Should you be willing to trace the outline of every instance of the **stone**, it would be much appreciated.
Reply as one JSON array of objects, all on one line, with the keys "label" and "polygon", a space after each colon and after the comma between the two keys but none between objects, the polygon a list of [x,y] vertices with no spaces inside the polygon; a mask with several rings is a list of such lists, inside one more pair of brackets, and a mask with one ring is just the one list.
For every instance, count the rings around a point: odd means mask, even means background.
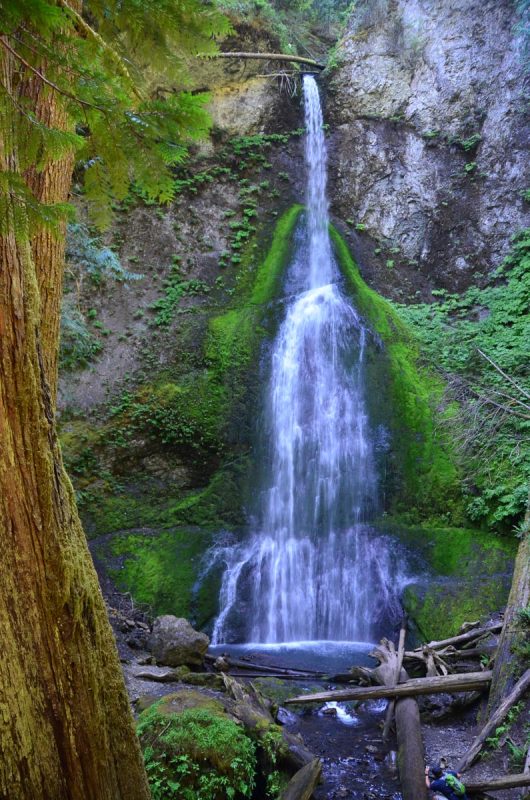
[{"label": "stone", "polygon": [[[528,184],[528,119],[518,111],[525,67],[521,52],[518,12],[513,2],[490,2],[487,13],[477,14],[476,4],[435,0],[375,0],[350,13],[345,33],[337,47],[337,67],[328,81],[326,120],[330,125],[330,196],[332,213],[339,219],[363,223],[362,236],[351,230],[350,242],[371,286],[401,302],[414,298],[417,291],[427,300],[432,288],[443,286],[457,292],[473,283],[476,270],[487,274],[500,263],[508,249],[511,233],[528,224],[528,209],[519,194]],[[471,33],[480,46],[472,49],[463,45]],[[387,269],[388,251],[400,250],[389,258],[395,262],[393,269]],[[465,164],[476,163],[476,171],[466,172]]]},{"label": "stone", "polygon": [[205,634],[195,631],[189,622],[183,618],[178,618],[172,615],[164,615],[155,619],[151,636],[149,640],[149,647],[158,664],[174,667],[183,666],[201,666],[207,649],[209,645],[209,639]]}]

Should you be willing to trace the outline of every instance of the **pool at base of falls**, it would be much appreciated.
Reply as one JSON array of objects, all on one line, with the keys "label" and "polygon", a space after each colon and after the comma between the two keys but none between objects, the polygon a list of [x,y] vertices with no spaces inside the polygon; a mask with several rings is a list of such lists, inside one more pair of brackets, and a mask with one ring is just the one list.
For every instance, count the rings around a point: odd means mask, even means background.
[{"label": "pool at base of falls", "polygon": [[283,669],[306,670],[334,674],[347,671],[353,665],[371,666],[377,663],[367,655],[374,648],[372,643],[362,642],[321,640],[323,641],[305,641],[274,643],[221,644],[210,647],[209,654],[217,656],[227,654],[233,658],[247,661],[251,664],[279,667]]}]

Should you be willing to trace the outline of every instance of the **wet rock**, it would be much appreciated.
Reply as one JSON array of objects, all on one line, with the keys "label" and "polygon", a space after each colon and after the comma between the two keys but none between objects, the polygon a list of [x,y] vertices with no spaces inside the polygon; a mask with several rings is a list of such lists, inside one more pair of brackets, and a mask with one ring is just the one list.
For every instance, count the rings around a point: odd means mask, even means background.
[{"label": "wet rock", "polygon": [[187,620],[170,615],[165,615],[155,619],[151,636],[149,640],[149,647],[158,664],[175,667],[182,666],[198,666],[202,665],[206,651],[209,645],[209,639],[205,634],[195,631]]},{"label": "wet rock", "polygon": [[282,725],[286,725],[293,724],[297,719],[296,715],[287,709],[283,707],[279,707],[276,716],[276,721]]},{"label": "wet rock", "polygon": [[148,645],[148,641],[149,637],[147,632],[143,630],[135,628],[130,634],[126,636],[125,640],[128,645],[133,649],[142,650],[146,649]]}]

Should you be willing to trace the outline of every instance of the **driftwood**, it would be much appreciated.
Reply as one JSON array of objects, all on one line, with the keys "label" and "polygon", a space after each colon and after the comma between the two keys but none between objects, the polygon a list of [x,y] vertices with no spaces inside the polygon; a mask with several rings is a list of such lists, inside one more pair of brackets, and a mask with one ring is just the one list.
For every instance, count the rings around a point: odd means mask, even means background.
[{"label": "driftwood", "polygon": [[[401,626],[398,643],[398,648],[397,659],[394,676],[393,685],[394,686],[398,684],[402,668],[404,653],[407,624],[407,619],[404,615]],[[394,714],[396,702],[393,697],[389,702],[386,713],[382,737],[384,742],[388,740],[390,735],[390,731]]]},{"label": "driftwood", "polygon": [[309,800],[320,779],[322,767],[320,759],[316,758],[300,769],[291,779],[283,791],[280,796],[280,800]]},{"label": "driftwood", "polygon": [[393,697],[404,697],[445,692],[452,693],[479,690],[488,688],[492,675],[491,671],[479,672],[424,678],[411,679],[394,687],[383,686],[353,687],[346,689],[305,695],[287,699],[284,704],[316,702],[359,700],[369,700]]},{"label": "driftwood", "polygon": [[498,623],[481,628],[476,628],[459,635],[443,640],[437,641],[432,641],[426,645],[416,648],[416,652],[421,651],[426,646],[434,650],[440,650],[450,645],[461,644],[475,640],[491,633],[497,633],[501,631],[502,627],[502,623]]},{"label": "driftwood", "polygon": [[473,764],[480,752],[486,740],[496,729],[504,719],[512,706],[519,700],[530,687],[530,669],[528,669],[518,681],[510,693],[501,704],[490,718],[474,741],[470,748],[458,764],[457,771],[461,774]]},{"label": "driftwood", "polygon": [[324,69],[325,65],[321,64],[313,59],[305,57],[288,54],[268,53],[242,52],[217,52],[217,53],[201,55],[200,58],[220,58],[243,59],[249,59],[273,61],[291,62],[298,63],[310,66],[319,71]]},{"label": "driftwood", "polygon": [[503,776],[499,778],[487,779],[477,781],[465,782],[467,794],[475,794],[487,791],[498,791],[526,786],[530,786],[530,775],[522,773]]},{"label": "driftwood", "polygon": [[162,673],[147,671],[136,673],[133,676],[137,679],[163,683],[182,681],[182,676],[175,670],[169,670]]}]

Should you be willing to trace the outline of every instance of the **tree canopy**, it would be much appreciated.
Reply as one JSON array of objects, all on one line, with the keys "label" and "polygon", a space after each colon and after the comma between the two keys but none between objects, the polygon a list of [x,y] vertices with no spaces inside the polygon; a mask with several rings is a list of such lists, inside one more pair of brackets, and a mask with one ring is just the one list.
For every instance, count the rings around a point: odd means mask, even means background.
[{"label": "tree canopy", "polygon": [[[185,159],[188,143],[205,134],[210,120],[204,107],[208,96],[185,91],[191,58],[197,53],[216,52],[215,37],[229,32],[230,24],[213,4],[192,0],[105,0],[88,0],[81,13],[68,0],[2,0],[0,7],[3,21],[0,44],[18,63],[18,79],[12,87],[0,86],[1,132],[13,126],[16,134],[6,138],[7,148],[18,148],[19,170],[1,174],[0,218],[7,220],[5,194],[16,196],[18,213],[14,223],[20,236],[36,220],[53,225],[69,211],[64,205],[44,207],[36,201],[23,175],[30,167],[40,171],[73,150],[84,179],[84,189],[93,220],[102,227],[109,222],[112,201],[126,196],[133,180],[148,199],[164,202],[173,199],[173,181],[169,168]],[[45,92],[53,92],[69,123],[60,128],[36,115],[28,84],[43,83]],[[148,84],[155,71],[157,78],[156,88]]]}]

